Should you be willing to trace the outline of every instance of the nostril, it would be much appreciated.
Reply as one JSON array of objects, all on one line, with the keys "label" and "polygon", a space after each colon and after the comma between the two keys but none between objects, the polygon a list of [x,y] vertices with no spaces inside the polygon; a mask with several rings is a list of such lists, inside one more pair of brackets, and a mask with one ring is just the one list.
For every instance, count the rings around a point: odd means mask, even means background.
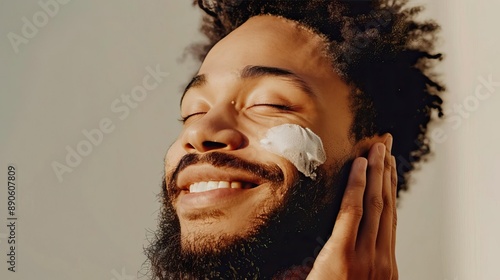
[{"label": "nostril", "polygon": [[211,150],[212,149],[219,149],[227,147],[227,145],[223,143],[211,141],[205,141],[202,143],[204,148]]},{"label": "nostril", "polygon": [[216,150],[237,150],[243,148],[243,147],[247,141],[244,135],[239,131],[233,128],[223,128],[213,127],[211,123],[210,126],[206,127],[199,125],[189,128],[183,138],[184,145],[183,146],[186,151],[191,152],[196,151],[200,153],[209,152]]}]

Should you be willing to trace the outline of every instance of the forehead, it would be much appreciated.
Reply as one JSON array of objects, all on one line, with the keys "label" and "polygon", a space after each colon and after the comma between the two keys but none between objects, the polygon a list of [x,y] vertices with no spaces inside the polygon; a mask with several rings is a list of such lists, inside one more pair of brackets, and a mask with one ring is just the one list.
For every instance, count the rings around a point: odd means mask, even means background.
[{"label": "forehead", "polygon": [[[266,15],[253,17],[221,40],[212,48],[203,62],[198,73],[187,86],[181,99],[181,106],[184,102],[184,96],[194,88],[202,87],[208,84],[223,86],[231,84],[245,76],[244,73],[249,69],[274,69],[270,75],[262,75],[278,77],[275,70],[288,73],[287,78],[310,93],[317,92],[331,94],[331,89],[346,86],[335,72],[327,55],[325,40],[320,36],[309,29],[293,21],[278,17]],[[312,94],[322,100],[321,96]],[[254,74],[249,77],[256,77]]]},{"label": "forehead", "polygon": [[215,45],[209,53],[203,63],[198,74],[219,75],[231,73],[235,75],[248,65],[255,65],[275,67],[289,70],[307,79],[318,78],[324,78],[331,75],[333,71],[331,64],[325,54],[326,45],[322,37],[292,21],[277,17],[265,15],[253,17],[228,35]]}]

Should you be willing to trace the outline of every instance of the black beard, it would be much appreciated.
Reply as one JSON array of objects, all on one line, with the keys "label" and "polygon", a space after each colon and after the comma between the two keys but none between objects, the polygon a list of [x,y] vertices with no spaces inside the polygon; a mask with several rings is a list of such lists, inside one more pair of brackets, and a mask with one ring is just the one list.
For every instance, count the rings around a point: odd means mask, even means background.
[{"label": "black beard", "polygon": [[[290,269],[299,268],[293,275],[294,279],[305,279],[318,253],[331,234],[347,179],[350,161],[332,167],[332,173],[318,167],[316,180],[312,180],[301,174],[296,174],[297,179],[292,187],[288,188],[283,200],[276,209],[262,217],[255,217],[261,221],[250,235],[243,238],[234,237],[228,245],[226,239],[211,243],[210,249],[187,251],[181,249],[181,233],[179,220],[171,200],[177,195],[171,191],[175,184],[176,174],[186,166],[186,162],[193,163],[205,162],[220,166],[224,162],[231,162],[231,167],[240,166],[259,166],[259,172],[263,172],[270,166],[250,163],[230,155],[213,151],[209,157],[202,158],[194,154],[187,155],[181,160],[177,169],[168,177],[169,185],[163,179],[163,207],[159,216],[159,228],[150,245],[145,251],[150,263],[150,273],[153,279],[289,279]],[[244,169],[251,172],[256,169]]]}]

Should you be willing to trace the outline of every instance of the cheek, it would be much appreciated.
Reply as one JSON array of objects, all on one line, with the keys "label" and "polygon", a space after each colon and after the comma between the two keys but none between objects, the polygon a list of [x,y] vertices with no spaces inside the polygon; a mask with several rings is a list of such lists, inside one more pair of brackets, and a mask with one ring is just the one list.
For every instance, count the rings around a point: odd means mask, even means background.
[{"label": "cheek", "polygon": [[324,146],[325,151],[327,155],[327,160],[324,165],[327,166],[334,166],[341,162],[353,157],[353,145],[347,136],[347,132],[336,130],[331,130],[325,133],[321,134]]},{"label": "cheek", "polygon": [[314,180],[316,176],[315,170],[326,161],[326,157],[321,138],[309,129],[295,124],[284,124],[272,128],[267,131],[265,138],[261,139],[260,143],[263,148],[270,152],[280,156],[294,165],[298,171]]},{"label": "cheek", "polygon": [[317,129],[317,133],[323,141],[324,148],[327,155],[327,160],[326,165],[330,165],[351,156],[353,149],[353,144],[349,138],[350,134],[352,119],[348,111],[340,108],[326,112],[322,117],[324,121],[320,123]]}]

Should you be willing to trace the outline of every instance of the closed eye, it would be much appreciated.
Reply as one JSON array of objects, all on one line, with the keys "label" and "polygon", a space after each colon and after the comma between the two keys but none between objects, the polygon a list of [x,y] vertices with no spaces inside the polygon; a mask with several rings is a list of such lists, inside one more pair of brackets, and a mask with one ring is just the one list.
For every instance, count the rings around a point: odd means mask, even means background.
[{"label": "closed eye", "polygon": [[182,117],[178,120],[184,124],[188,121],[188,119],[194,116],[199,115],[206,114],[206,112],[195,112],[197,113],[193,113],[188,115],[184,117],[180,116]]},{"label": "closed eye", "polygon": [[254,107],[257,106],[266,106],[270,107],[283,111],[292,111],[294,110],[294,106],[285,105],[277,104],[271,104],[264,103],[260,104],[257,104],[253,105]]}]

